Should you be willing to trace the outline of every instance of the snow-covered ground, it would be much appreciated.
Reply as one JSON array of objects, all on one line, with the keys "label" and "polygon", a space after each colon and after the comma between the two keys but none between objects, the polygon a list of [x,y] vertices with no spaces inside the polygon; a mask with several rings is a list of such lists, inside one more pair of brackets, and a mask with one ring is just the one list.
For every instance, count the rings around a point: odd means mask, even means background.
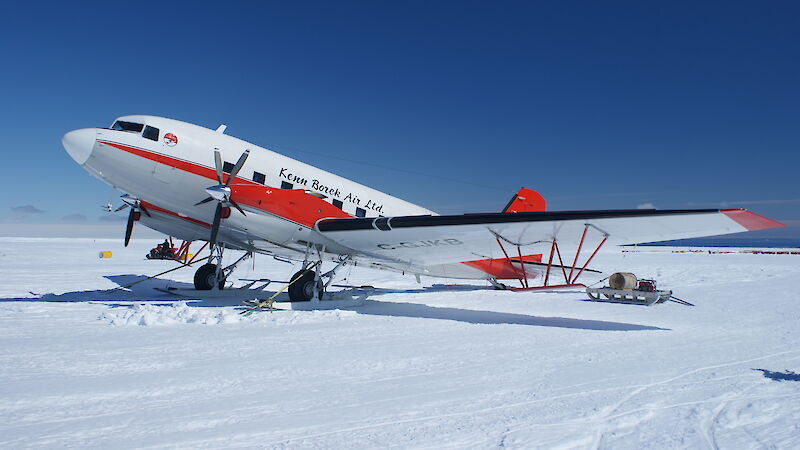
[{"label": "snow-covered ground", "polygon": [[[130,447],[425,448],[567,447],[592,448],[800,448],[800,297],[800,255],[670,253],[666,248],[647,248],[636,254],[609,248],[597,255],[595,268],[610,272],[623,270],[654,278],[696,307],[670,303],[648,307],[589,302],[582,291],[519,293],[486,289],[486,284],[430,279],[417,286],[414,278],[357,268],[344,272],[348,283],[378,286],[364,306],[343,310],[261,312],[242,318],[237,303],[220,299],[182,304],[152,288],[191,283],[193,269],[184,269],[126,291],[103,291],[174,266],[173,262],[145,261],[142,256],[158,241],[138,240],[125,250],[118,240],[1,238],[0,247],[0,448],[55,447],[126,448]],[[260,255],[235,276],[286,279],[296,268]],[[98,259],[99,250],[113,250],[113,259]]]}]

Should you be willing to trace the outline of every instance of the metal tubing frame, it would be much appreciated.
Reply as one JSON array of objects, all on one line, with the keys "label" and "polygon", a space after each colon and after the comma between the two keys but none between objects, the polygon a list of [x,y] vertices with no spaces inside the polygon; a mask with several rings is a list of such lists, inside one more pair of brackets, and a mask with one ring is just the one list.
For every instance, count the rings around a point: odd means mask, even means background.
[{"label": "metal tubing frame", "polygon": [[[544,281],[541,286],[530,287],[527,281],[527,274],[525,270],[524,263],[521,253],[521,246],[517,245],[519,261],[522,266],[522,274],[523,278],[519,278],[523,288],[511,288],[511,290],[534,290],[548,288],[584,286],[576,282],[602,247],[609,238],[609,234],[594,225],[586,223],[584,227],[570,270],[569,274],[567,274],[557,241],[557,237],[553,236]],[[577,264],[589,227],[595,228],[603,234],[603,238],[573,278],[573,274]],[[557,256],[564,278],[564,284],[558,285],[549,285],[554,256]],[[498,237],[497,241],[506,258],[509,262],[514,267],[515,273],[519,274],[518,270],[513,264]]]},{"label": "metal tubing frame", "polygon": [[609,236],[605,235],[603,239],[598,245],[597,247],[594,251],[590,256],[578,273],[571,281],[573,284],[578,279],[590,262],[600,249],[607,240]]},{"label": "metal tubing frame", "polygon": [[507,290],[516,291],[530,291],[545,290],[549,290],[567,288],[585,287],[587,286],[579,282],[574,284],[564,284],[544,286],[537,286],[525,288],[510,288]]},{"label": "metal tubing frame", "polygon": [[589,225],[585,223],[583,232],[573,261],[571,265],[569,276],[566,283],[570,284],[572,279],[572,275],[576,264],[580,254],[582,247],[584,241],[588,230]]},{"label": "metal tubing frame", "polygon": [[[553,236],[551,246],[545,277],[542,286],[530,287],[527,278],[527,273],[525,267],[525,262],[521,253],[521,245],[513,243],[504,238],[503,239],[516,246],[521,270],[516,267],[513,263],[514,261],[510,258],[501,241],[499,235],[495,234],[496,240],[507,262],[511,265],[521,284],[522,288],[511,288],[511,290],[531,290],[542,289],[548,287],[560,287],[583,286],[576,283],[578,279],[608,239],[609,234],[592,224],[585,223],[577,249],[570,268],[569,274],[567,274],[557,241],[557,237]],[[580,256],[583,245],[590,227],[594,228],[598,231],[603,234],[603,238],[573,278],[573,274]],[[554,257],[554,253],[557,257],[564,277],[564,284],[560,285],[548,285]]]},{"label": "metal tubing frame", "polygon": [[349,261],[351,257],[350,255],[346,255],[344,258],[340,258],[338,263],[334,268],[323,274],[319,276],[322,278],[330,277],[324,286],[324,289],[327,290],[334,280],[335,274],[337,270],[346,265]]},{"label": "metal tubing frame", "polygon": [[527,276],[525,268],[525,263],[522,257],[521,252],[521,247],[517,245],[518,254],[523,277],[522,278],[523,282],[523,286],[527,288],[528,286]]},{"label": "metal tubing frame", "polygon": [[233,263],[225,267],[222,271],[224,278],[229,277],[236,268],[240,262],[249,258],[253,256],[253,251],[247,251],[242,256]]},{"label": "metal tubing frame", "polygon": [[209,262],[216,265],[215,275],[212,290],[219,290],[218,284],[220,279],[224,276],[223,271],[222,263],[224,250],[224,243],[218,243],[210,248],[210,253]]},{"label": "metal tubing frame", "polygon": [[557,242],[555,242],[556,238],[554,236],[555,247],[556,253],[558,257],[560,266],[566,283],[568,284],[569,280],[568,280],[566,272],[560,252],[559,246],[558,246]]},{"label": "metal tubing frame", "polygon": [[186,263],[187,265],[192,264],[202,251],[208,246],[208,242],[205,242],[198,252],[187,262]]},{"label": "metal tubing frame", "polygon": [[185,263],[187,262],[189,249],[193,241],[182,241],[181,245],[172,258],[177,261]]},{"label": "metal tubing frame", "polygon": [[549,259],[544,282],[544,286],[548,286],[548,282],[554,254],[554,250],[556,242],[555,243],[555,238],[554,236],[553,241],[551,247]]},{"label": "metal tubing frame", "polygon": [[[313,303],[320,302],[322,293],[317,288],[318,284],[321,279],[321,270],[323,259],[322,255],[325,250],[324,246],[320,249],[321,248],[315,245],[315,249],[317,254],[317,261],[316,265],[314,269],[314,282],[313,293],[312,297],[310,301]],[[324,290],[324,284],[323,287]]]},{"label": "metal tubing frame", "polygon": [[[496,240],[502,251],[507,261],[511,266],[515,272],[518,276],[518,279],[523,287],[525,286],[525,281],[524,283],[523,278],[519,277],[519,270],[513,265],[512,261],[501,242],[500,241],[499,237],[496,237]],[[517,246],[518,248],[519,250],[519,246]]]}]

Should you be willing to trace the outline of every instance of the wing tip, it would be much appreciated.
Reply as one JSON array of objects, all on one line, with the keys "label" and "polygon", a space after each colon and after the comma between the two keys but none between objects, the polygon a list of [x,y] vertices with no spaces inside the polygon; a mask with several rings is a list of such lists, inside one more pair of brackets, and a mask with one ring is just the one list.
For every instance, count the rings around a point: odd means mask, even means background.
[{"label": "wing tip", "polygon": [[725,209],[719,210],[729,218],[748,230],[749,231],[785,227],[786,225],[742,208],[737,209]]}]

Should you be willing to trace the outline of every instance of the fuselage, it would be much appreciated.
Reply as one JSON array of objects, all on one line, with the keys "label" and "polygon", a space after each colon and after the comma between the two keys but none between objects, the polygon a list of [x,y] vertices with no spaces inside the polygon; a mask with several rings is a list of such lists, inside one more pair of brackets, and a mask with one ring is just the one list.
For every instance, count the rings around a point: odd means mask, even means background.
[{"label": "fuselage", "polygon": [[[69,154],[90,173],[106,183],[135,197],[186,218],[209,223],[214,212],[214,205],[194,205],[206,196],[205,189],[216,183],[214,167],[214,150],[218,148],[228,172],[245,149],[251,153],[235,181],[242,183],[254,183],[281,189],[302,189],[316,194],[353,217],[367,217],[434,214],[432,211],[256,145],[211,129],[175,120],[153,116],[133,115],[118,118],[110,128],[91,128],[72,131],[65,136],[63,142]],[[278,237],[280,228],[294,229],[293,225],[270,230],[268,240],[284,243],[292,239],[293,231]]]},{"label": "fuselage", "polygon": [[[208,239],[216,202],[198,203],[209,195],[205,189],[218,184],[214,153],[218,150],[224,163],[224,171],[229,173],[242,153],[249,149],[249,156],[234,180],[234,184],[259,186],[283,190],[302,190],[338,208],[338,217],[343,217],[342,212],[353,217],[381,217],[435,215],[433,211],[226,134],[223,126],[215,130],[167,118],[142,115],[130,115],[117,118],[109,128],[87,128],[68,132],[61,141],[69,155],[88,172],[113,187],[142,202],[154,214],[142,215],[141,222],[150,228],[187,241]],[[220,241],[231,247],[287,257],[301,257],[311,243],[331,260],[352,252],[316,231],[313,224],[298,219],[289,214],[271,214],[260,211],[252,205],[243,207],[249,214],[233,213],[223,220],[219,231]],[[437,276],[460,278],[502,277],[502,273],[513,274],[515,270],[503,261],[502,268],[487,270],[484,262],[420,267],[393,261],[363,261],[376,268]]]}]

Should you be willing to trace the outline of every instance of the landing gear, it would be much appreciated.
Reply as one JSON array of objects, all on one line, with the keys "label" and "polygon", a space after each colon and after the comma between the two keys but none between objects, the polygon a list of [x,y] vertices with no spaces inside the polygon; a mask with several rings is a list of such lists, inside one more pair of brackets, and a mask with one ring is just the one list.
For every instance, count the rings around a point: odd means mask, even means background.
[{"label": "landing gear", "polygon": [[217,278],[217,265],[208,263],[201,266],[196,272],[194,276],[194,285],[196,290],[211,290],[214,286],[216,280],[217,282],[218,289],[223,289],[225,282],[225,278]]},{"label": "landing gear", "polygon": [[[288,290],[289,302],[311,302],[312,307],[319,306],[324,293],[334,280],[336,271],[347,264],[352,258],[348,255],[341,255],[337,264],[333,269],[323,274],[319,273],[322,262],[322,252],[317,248],[317,262],[309,262],[309,257],[312,245],[308,245],[303,264],[303,269],[295,273],[288,284],[267,299],[256,302],[247,302],[252,306],[241,313],[246,316],[267,306],[271,312],[274,299],[283,292]],[[327,283],[323,282],[323,278],[328,278]]]},{"label": "landing gear", "polygon": [[[317,301],[322,300],[324,293],[333,281],[337,270],[346,265],[350,260],[350,256],[341,255],[336,266],[328,272],[321,274],[320,270],[322,262],[322,254],[317,248],[317,262],[313,263],[308,263],[309,255],[311,250],[310,245],[306,251],[306,256],[303,265],[304,269],[297,272],[292,276],[288,289],[290,300],[292,302]],[[327,283],[322,280],[327,279]]]},{"label": "landing gear", "polygon": [[241,262],[253,256],[252,252],[248,251],[232,264],[224,268],[221,266],[224,244],[222,245],[215,245],[211,250],[211,254],[209,260],[214,262],[205,264],[196,271],[194,278],[194,285],[196,290],[212,290],[216,286],[219,290],[223,289],[227,279]]},{"label": "landing gear", "polygon": [[314,298],[315,290],[320,300],[322,299],[324,292],[324,285],[321,279],[318,278],[315,271],[303,269],[294,274],[291,279],[294,280],[289,286],[288,291],[291,302],[299,302],[310,301]]}]

